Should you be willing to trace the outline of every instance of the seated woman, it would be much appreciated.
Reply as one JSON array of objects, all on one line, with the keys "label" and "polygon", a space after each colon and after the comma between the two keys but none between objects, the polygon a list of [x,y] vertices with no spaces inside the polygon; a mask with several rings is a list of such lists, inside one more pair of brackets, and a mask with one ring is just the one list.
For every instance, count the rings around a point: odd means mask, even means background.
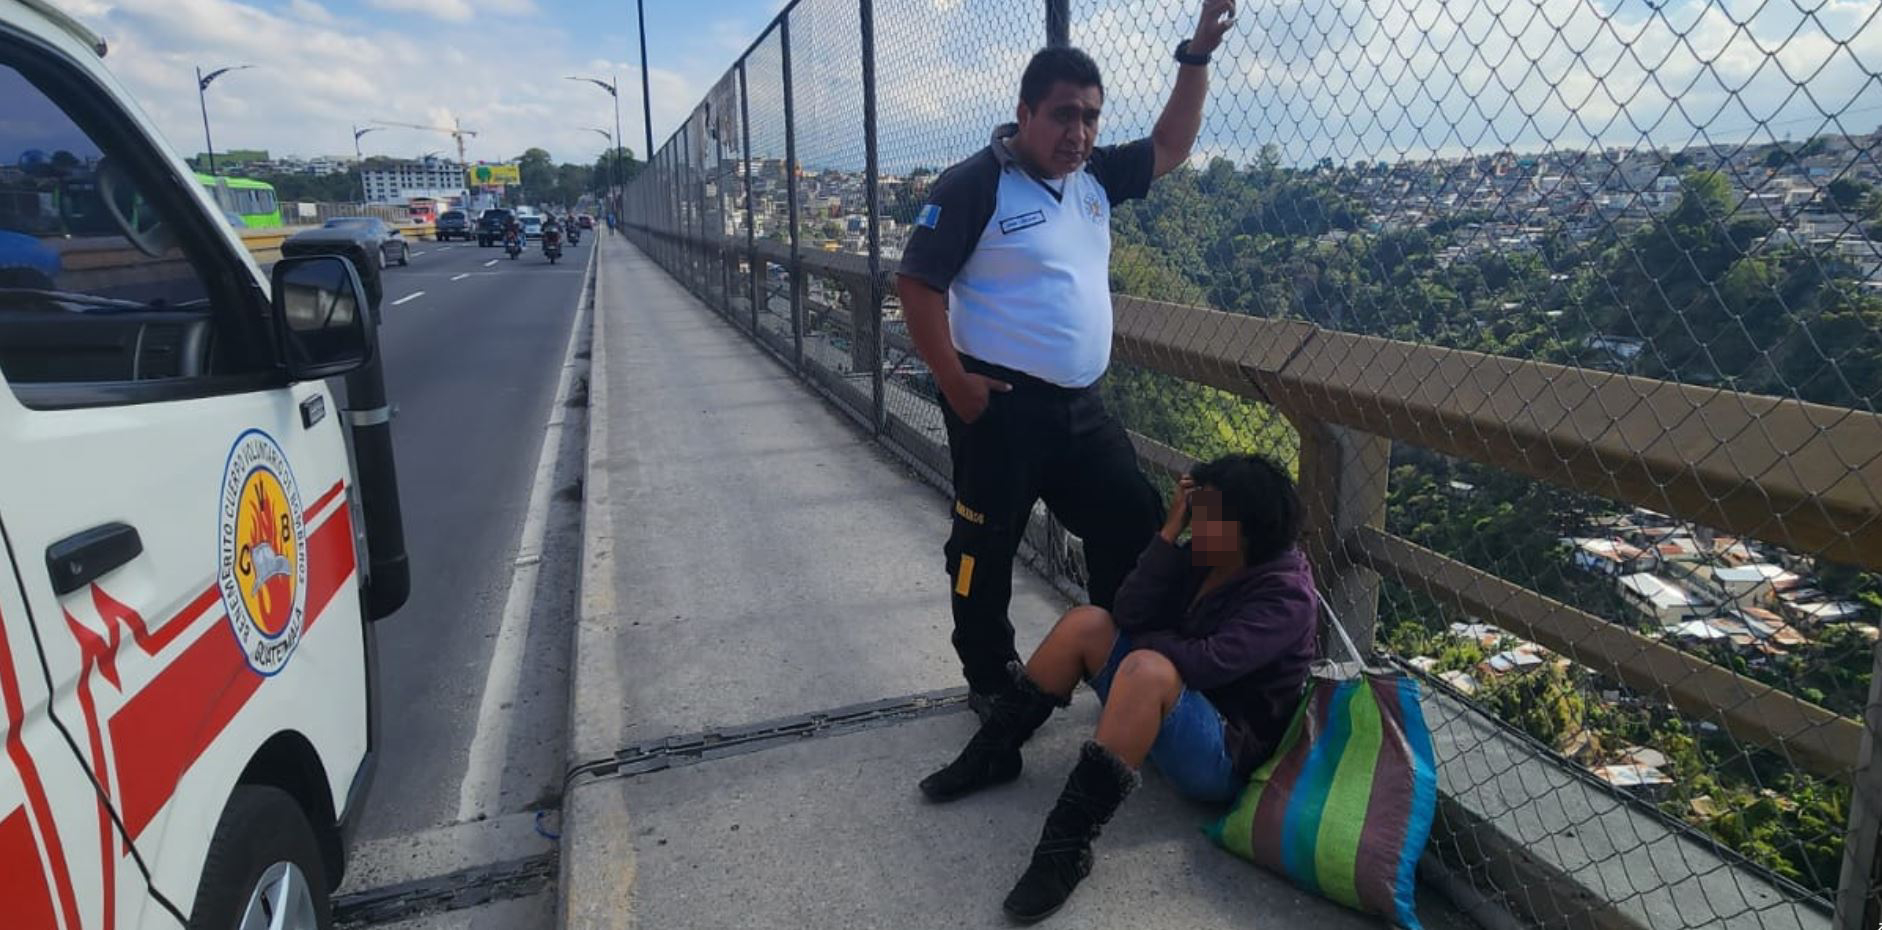
[{"label": "seated woman", "polygon": [[[1308,563],[1295,547],[1300,525],[1300,501],[1287,471],[1262,456],[1230,455],[1200,466],[1180,481],[1165,525],[1117,593],[1114,612],[1085,605],[1065,614],[1024,666],[1008,665],[1017,687],[997,698],[986,722],[952,763],[920,782],[931,801],[949,801],[1016,778],[1021,770],[1020,747],[1056,708],[1067,706],[1078,680],[1087,681],[1104,703],[1094,740],[1086,742],[1064,790],[1048,817],[1028,868],[1003,903],[1010,918],[1030,924],[1060,908],[1092,866],[1091,842],[1139,781],[1137,771],[1147,756],[1180,793],[1205,802],[1231,801],[1277,744],[1295,709],[1315,651],[1317,595]],[[1191,543],[1176,542],[1187,524]]]}]

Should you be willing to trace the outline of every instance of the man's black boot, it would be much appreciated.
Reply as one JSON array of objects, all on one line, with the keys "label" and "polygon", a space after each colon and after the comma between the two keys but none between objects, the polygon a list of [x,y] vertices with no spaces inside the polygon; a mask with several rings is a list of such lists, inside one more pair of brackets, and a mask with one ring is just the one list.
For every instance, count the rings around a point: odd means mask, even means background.
[{"label": "man's black boot", "polygon": [[984,788],[1011,781],[1020,774],[1022,766],[1020,748],[1055,710],[1068,705],[1070,700],[1043,692],[1027,675],[1019,662],[1010,662],[1007,668],[1013,679],[1013,687],[992,696],[988,713],[979,729],[958,756],[947,766],[922,780],[919,786],[929,800],[936,802],[952,801]]},{"label": "man's black boot", "polygon": [[1091,871],[1093,861],[1091,844],[1128,795],[1141,781],[1139,774],[1117,756],[1095,742],[1086,742],[1062,793],[1048,817],[1028,868],[1002,904],[1007,916],[1025,925],[1042,920],[1060,909],[1078,885]]}]

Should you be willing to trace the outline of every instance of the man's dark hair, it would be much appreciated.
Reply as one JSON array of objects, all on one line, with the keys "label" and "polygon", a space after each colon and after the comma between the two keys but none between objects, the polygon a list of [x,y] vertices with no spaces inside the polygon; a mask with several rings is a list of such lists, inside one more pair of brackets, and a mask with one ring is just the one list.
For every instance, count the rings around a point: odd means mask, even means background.
[{"label": "man's dark hair", "polygon": [[1252,565],[1267,561],[1280,555],[1297,542],[1301,528],[1301,505],[1294,482],[1283,467],[1265,456],[1249,454],[1230,454],[1196,466],[1191,472],[1192,481],[1199,487],[1208,487],[1221,494],[1223,519],[1238,521],[1241,526],[1246,562]]},{"label": "man's dark hair", "polygon": [[1068,46],[1052,46],[1041,50],[1032,57],[1022,76],[1020,92],[1021,102],[1030,108],[1035,107],[1049,94],[1056,83],[1067,82],[1079,87],[1096,87],[1103,94],[1103,85],[1098,65],[1082,50]]}]

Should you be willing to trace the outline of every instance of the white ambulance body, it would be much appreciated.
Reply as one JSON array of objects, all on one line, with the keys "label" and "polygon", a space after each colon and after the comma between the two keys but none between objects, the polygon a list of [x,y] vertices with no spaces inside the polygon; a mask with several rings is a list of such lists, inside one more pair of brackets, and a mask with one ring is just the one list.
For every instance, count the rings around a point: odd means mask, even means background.
[{"label": "white ambulance body", "polygon": [[[0,552],[0,926],[12,930],[117,930],[123,928],[323,927],[344,861],[345,828],[361,805],[371,766],[371,616],[389,613],[405,595],[394,490],[371,486],[393,480],[373,326],[375,306],[353,263],[332,255],[281,260],[269,280],[102,61],[103,44],[41,0],[0,0]],[[353,410],[344,410],[325,379],[344,374]]]}]

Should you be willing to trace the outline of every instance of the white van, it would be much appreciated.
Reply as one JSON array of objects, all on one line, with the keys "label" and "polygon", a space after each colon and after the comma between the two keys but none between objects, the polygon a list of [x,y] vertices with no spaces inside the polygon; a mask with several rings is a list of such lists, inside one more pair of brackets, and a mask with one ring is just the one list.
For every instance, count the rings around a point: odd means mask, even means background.
[{"label": "white van", "polygon": [[[104,44],[44,0],[0,0],[0,553],[0,925],[12,930],[326,928],[352,814],[361,808],[373,753],[371,620],[399,607],[408,588],[376,334],[377,269],[358,270],[349,250],[281,259],[266,278],[200,186],[102,64]],[[326,381],[345,376],[346,410]]]}]

